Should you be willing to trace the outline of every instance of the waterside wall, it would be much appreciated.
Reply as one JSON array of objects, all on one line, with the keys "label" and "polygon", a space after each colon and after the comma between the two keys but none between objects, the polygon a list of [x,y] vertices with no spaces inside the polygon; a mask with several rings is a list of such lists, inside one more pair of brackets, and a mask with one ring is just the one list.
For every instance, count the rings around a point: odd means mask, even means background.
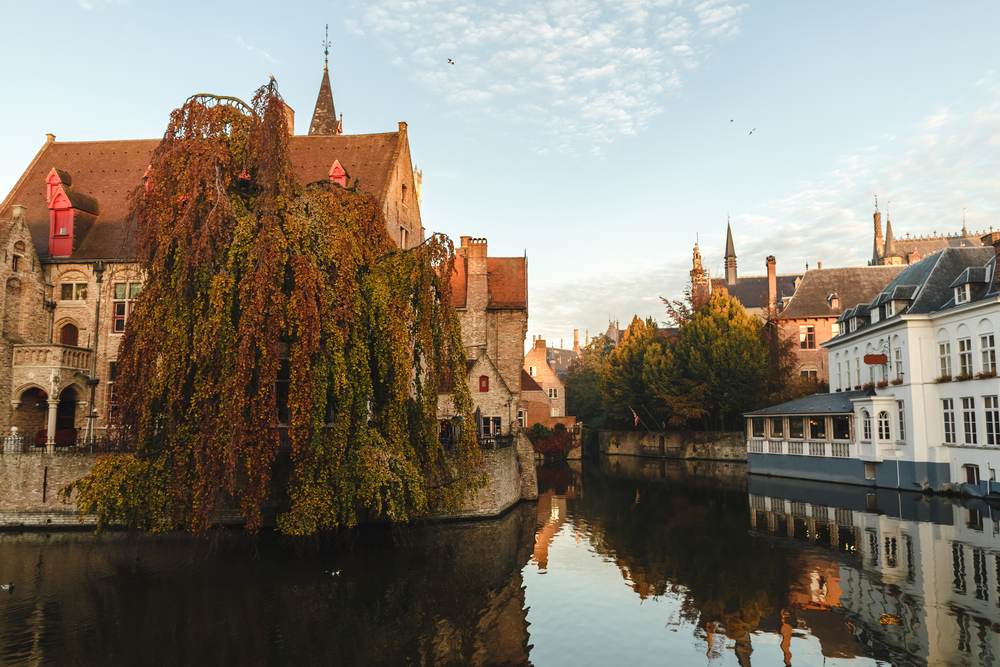
[{"label": "waterside wall", "polygon": [[598,446],[601,454],[635,456],[675,459],[701,459],[727,461],[746,461],[746,446],[745,435],[740,432],[683,432],[615,431],[601,430],[598,434]]}]

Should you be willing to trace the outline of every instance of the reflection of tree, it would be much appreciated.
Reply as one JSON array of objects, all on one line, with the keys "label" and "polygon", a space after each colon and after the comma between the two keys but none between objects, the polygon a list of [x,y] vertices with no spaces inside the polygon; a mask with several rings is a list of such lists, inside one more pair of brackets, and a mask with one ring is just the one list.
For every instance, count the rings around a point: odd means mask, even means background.
[{"label": "reflection of tree", "polygon": [[[593,548],[615,561],[640,597],[659,596],[669,593],[682,596],[682,613],[689,622],[719,623],[727,636],[743,642],[765,617],[774,615],[788,592],[787,564],[784,552],[769,546],[765,541],[749,534],[747,524],[748,508],[746,492],[728,483],[713,484],[710,478],[694,483],[677,484],[671,479],[660,483],[611,477],[591,468],[585,475],[586,494],[578,502],[575,515],[585,517],[588,525],[579,527],[590,532]],[[634,502],[639,489],[641,502]]]},{"label": "reflection of tree", "polygon": [[[40,664],[435,664],[527,664],[529,647],[521,570],[531,551],[535,507],[522,504],[497,521],[356,532],[334,544],[269,542],[264,537],[252,557],[244,536],[226,533],[208,541],[169,537],[124,538],[115,536],[65,535],[47,543],[37,539],[0,538],[0,561],[25,600],[44,601],[41,614],[10,613],[0,599],[0,664],[12,655],[25,656],[33,650]],[[40,634],[38,641],[24,640],[34,633]]]}]

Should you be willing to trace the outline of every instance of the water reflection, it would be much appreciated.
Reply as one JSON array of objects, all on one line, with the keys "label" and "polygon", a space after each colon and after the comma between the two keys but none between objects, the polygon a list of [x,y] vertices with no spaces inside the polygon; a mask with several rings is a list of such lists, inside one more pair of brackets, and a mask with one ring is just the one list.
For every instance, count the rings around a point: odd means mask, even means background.
[{"label": "water reflection", "polygon": [[134,538],[111,534],[0,535],[0,579],[17,583],[14,594],[0,596],[0,664],[187,665],[274,665],[527,664],[529,652],[521,569],[529,557],[534,525],[534,506],[524,504],[497,521],[430,526],[398,531],[367,531],[333,543],[290,544],[266,537],[256,547],[238,533],[223,533],[203,542],[180,536]]},{"label": "water reflection", "polygon": [[622,457],[539,470],[542,493],[537,504],[523,504],[497,521],[358,531],[328,542],[290,543],[267,535],[255,544],[238,533],[221,533],[203,541],[177,535],[153,538],[108,534],[0,534],[0,580],[18,584],[14,594],[0,594],[0,664],[397,665],[750,665],[995,664],[1000,650],[1000,528],[989,505],[851,487],[746,476],[743,465],[671,462]]}]

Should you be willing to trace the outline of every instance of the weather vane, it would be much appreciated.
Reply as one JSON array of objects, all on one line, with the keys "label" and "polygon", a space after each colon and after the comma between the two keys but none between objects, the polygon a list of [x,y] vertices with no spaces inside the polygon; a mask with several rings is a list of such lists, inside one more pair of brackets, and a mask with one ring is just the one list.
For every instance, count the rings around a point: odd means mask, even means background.
[{"label": "weather vane", "polygon": [[329,48],[331,44],[328,37],[328,23],[325,26],[325,37],[322,43],[324,47],[324,60],[325,64],[328,63],[328,58]]}]

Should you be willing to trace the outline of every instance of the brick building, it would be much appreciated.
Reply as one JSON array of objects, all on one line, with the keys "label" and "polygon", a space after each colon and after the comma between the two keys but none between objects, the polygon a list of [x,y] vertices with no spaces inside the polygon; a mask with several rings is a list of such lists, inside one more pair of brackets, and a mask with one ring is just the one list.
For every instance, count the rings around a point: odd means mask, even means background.
[{"label": "brick building", "polygon": [[[487,239],[463,236],[456,254],[455,270],[451,278],[452,303],[459,315],[467,361],[467,378],[478,418],[477,430],[481,438],[487,439],[514,435],[522,398],[521,380],[528,315],[527,282],[527,261],[525,257],[489,257]],[[442,392],[439,396],[439,415],[444,419],[455,415],[450,395]]]},{"label": "brick building", "polygon": [[[4,282],[2,339],[0,343],[0,430],[15,424],[29,439],[50,445],[71,443],[90,428],[99,437],[115,419],[115,380],[118,349],[134,301],[143,287],[143,271],[135,261],[135,227],[129,216],[129,193],[142,183],[158,139],[74,142],[57,141],[50,133],[11,191],[0,203],[0,247],[3,251],[0,279]],[[389,234],[401,248],[417,246],[424,238],[419,205],[420,173],[412,167],[406,122],[390,133],[343,135],[343,119],[335,116],[329,73],[325,65],[318,99],[308,135],[293,135],[289,142],[290,159],[296,176],[305,183],[328,179],[346,186],[354,183],[380,201]],[[289,132],[294,133],[294,112],[288,108]],[[519,372],[520,359],[510,365]],[[523,345],[523,335],[514,344]]]},{"label": "brick building", "polygon": [[963,221],[963,225],[959,233],[940,235],[936,234],[912,237],[908,234],[902,238],[896,238],[893,232],[891,221],[887,212],[884,238],[880,213],[876,199],[876,208],[873,214],[874,229],[872,258],[869,263],[876,266],[893,265],[908,265],[913,264],[930,255],[948,248],[977,247],[982,245],[981,237],[985,232],[971,233]]}]

